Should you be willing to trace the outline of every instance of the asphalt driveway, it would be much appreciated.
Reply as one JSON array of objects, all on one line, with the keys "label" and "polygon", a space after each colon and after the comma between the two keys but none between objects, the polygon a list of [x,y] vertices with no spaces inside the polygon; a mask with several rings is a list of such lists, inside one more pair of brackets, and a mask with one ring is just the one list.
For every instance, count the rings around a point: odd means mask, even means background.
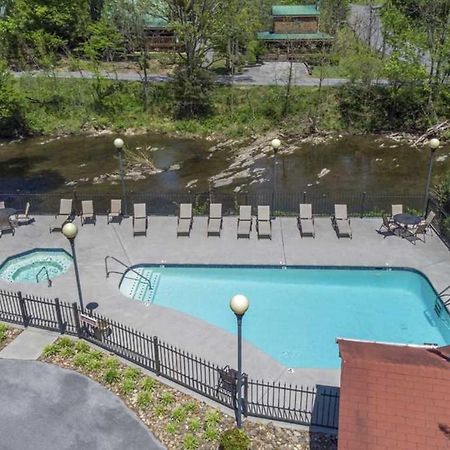
[{"label": "asphalt driveway", "polygon": [[0,359],[0,449],[5,450],[81,450],[160,450],[164,448],[154,437],[132,411],[116,396],[97,383],[75,372],[37,361],[26,361]]}]

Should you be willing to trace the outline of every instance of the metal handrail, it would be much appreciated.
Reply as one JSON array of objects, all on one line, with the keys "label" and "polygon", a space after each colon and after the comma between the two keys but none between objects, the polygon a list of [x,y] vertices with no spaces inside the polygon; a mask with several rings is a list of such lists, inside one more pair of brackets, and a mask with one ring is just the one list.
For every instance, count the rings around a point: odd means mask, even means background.
[{"label": "metal handrail", "polygon": [[43,266],[38,272],[36,275],[36,282],[39,283],[39,276],[41,272],[44,272],[48,281],[48,287],[50,287],[52,286],[52,282],[49,276],[48,270],[47,270],[46,266]]},{"label": "metal handrail", "polygon": [[112,271],[108,271],[108,259],[112,259],[117,262],[123,266],[128,270],[129,270],[133,272],[143,279],[148,282],[150,289],[152,289],[151,280],[141,274],[131,267],[121,261],[115,257],[110,255],[109,255],[104,258],[105,265],[106,277],[107,279],[111,273],[122,274],[125,272]]},{"label": "metal handrail", "polygon": [[[438,295],[441,297],[444,293],[450,289],[450,285],[448,286],[440,292],[439,293]],[[448,295],[446,296],[450,295],[450,293],[445,295]]]}]

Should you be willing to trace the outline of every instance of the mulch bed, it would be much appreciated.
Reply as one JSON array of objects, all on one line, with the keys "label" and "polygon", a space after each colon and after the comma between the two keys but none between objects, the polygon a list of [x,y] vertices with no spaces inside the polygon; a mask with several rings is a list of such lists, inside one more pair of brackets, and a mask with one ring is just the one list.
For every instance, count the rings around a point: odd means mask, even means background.
[{"label": "mulch bed", "polygon": [[5,347],[12,341],[23,331],[22,329],[10,327],[9,325],[0,324],[0,351]]}]

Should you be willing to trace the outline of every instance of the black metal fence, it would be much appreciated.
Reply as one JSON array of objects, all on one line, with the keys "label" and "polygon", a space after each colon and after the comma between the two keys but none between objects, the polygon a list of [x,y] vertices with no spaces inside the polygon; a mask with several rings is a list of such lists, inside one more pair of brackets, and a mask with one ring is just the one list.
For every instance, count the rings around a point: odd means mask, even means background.
[{"label": "black metal fence", "polygon": [[[334,214],[334,205],[340,203],[348,204],[348,215],[361,217],[370,216],[381,216],[383,212],[390,213],[392,204],[401,203],[405,208],[420,211],[423,206],[424,196],[419,193],[391,194],[393,193],[349,192],[342,191],[329,193],[295,192],[275,192],[268,190],[263,190],[252,192],[221,192],[213,190],[209,192],[134,192],[127,193],[128,213],[132,214],[132,203],[146,203],[148,215],[177,215],[179,203],[193,203],[194,214],[200,215],[207,214],[210,203],[223,203],[223,215],[238,215],[239,205],[251,205],[255,210],[258,205],[271,205],[274,215],[298,215],[299,203],[311,203],[313,207],[313,214],[317,216],[329,216]],[[93,200],[96,214],[106,214],[110,206],[111,198],[121,198],[120,192],[112,189],[107,193],[103,192],[97,192],[93,189],[88,192],[75,190],[50,193],[0,193],[0,201],[5,201],[6,206],[21,210],[25,208],[26,202],[31,202],[31,214],[56,214],[59,210],[59,203],[61,198],[74,198],[73,206],[76,214],[81,211],[81,200]]]},{"label": "black metal fence", "polygon": [[431,197],[428,201],[427,210],[435,212],[435,217],[432,223],[433,228],[448,248],[450,249],[450,214],[444,210],[437,200]]},{"label": "black metal fence", "polygon": [[[130,361],[161,376],[232,409],[236,406],[236,389],[227,389],[222,379],[223,369],[217,365],[161,341],[156,336],[150,337],[143,333],[93,312],[88,316],[82,315],[76,303],[70,304],[64,302],[26,295],[19,292],[0,291],[0,320],[27,326],[33,326],[68,334],[75,335]],[[293,423],[334,429],[338,428],[339,402],[339,388],[327,386],[318,386],[314,388],[305,388],[278,382],[254,381],[244,375],[244,415]]]}]

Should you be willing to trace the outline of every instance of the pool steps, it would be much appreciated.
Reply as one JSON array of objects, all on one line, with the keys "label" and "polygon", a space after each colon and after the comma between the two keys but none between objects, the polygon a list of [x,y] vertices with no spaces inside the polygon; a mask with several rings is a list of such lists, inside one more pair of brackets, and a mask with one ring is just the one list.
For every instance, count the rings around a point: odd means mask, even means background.
[{"label": "pool steps", "polygon": [[[152,303],[159,283],[160,273],[151,270],[147,268],[137,268],[136,270],[141,276],[130,271],[126,273],[121,283],[120,289],[122,293],[133,299],[148,303]],[[146,279],[150,279],[150,285],[148,282]]]}]

